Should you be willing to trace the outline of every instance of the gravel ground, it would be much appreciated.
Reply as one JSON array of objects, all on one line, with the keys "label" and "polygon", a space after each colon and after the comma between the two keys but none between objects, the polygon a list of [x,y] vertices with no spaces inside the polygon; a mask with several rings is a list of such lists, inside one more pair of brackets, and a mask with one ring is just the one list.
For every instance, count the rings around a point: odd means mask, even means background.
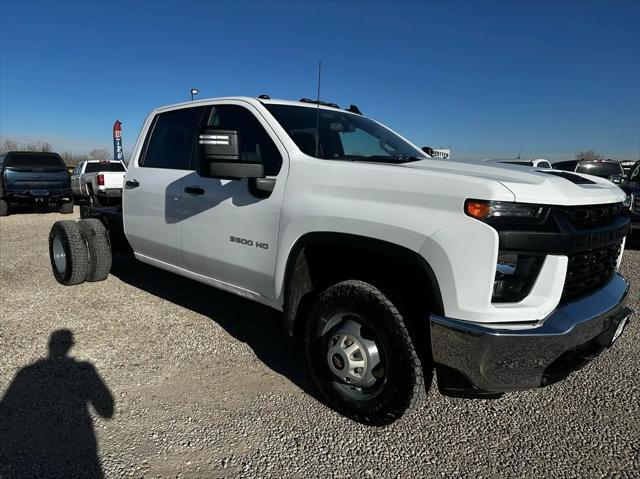
[{"label": "gravel ground", "polygon": [[[508,394],[497,400],[467,400],[442,397],[433,386],[425,404],[417,411],[386,428],[368,428],[343,418],[319,403],[305,382],[300,348],[282,334],[277,312],[128,259],[119,259],[107,281],[66,288],[56,283],[49,267],[47,237],[52,222],[73,216],[35,213],[0,218],[0,392],[3,410],[19,410],[17,423],[0,418],[0,452],[3,434],[24,435],[31,430],[29,454],[0,457],[0,477],[31,476],[41,473],[66,477],[104,473],[108,477],[487,477],[640,477],[640,321],[632,322],[615,346],[567,381],[538,391]],[[68,359],[45,360],[50,334],[59,329],[71,330],[76,340]],[[639,311],[640,250],[627,250],[621,270],[632,281],[632,306]],[[65,332],[54,335],[54,351],[65,353]],[[59,461],[46,455],[54,447]]]}]

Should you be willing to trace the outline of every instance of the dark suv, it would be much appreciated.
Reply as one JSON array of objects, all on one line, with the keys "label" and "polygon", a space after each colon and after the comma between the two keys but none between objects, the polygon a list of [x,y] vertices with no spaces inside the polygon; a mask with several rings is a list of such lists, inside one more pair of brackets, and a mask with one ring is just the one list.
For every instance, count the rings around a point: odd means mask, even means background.
[{"label": "dark suv", "polygon": [[0,216],[6,216],[9,211],[9,206],[13,204],[42,204],[58,208],[61,213],[73,213],[73,206],[70,179],[65,163],[57,153],[13,151],[0,155]]},{"label": "dark suv", "polygon": [[627,195],[624,205],[629,207],[629,214],[631,218],[632,230],[636,232],[640,231],[640,159],[632,166],[626,179],[619,186]]}]

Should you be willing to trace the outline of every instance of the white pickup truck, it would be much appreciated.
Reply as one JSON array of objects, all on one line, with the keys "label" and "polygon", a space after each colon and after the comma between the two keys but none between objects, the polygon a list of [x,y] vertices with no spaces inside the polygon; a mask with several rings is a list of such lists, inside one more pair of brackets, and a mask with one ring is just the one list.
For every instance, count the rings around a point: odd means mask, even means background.
[{"label": "white pickup truck", "polygon": [[54,277],[64,285],[105,279],[109,272],[113,250],[130,249],[138,260],[283,311],[284,330],[304,344],[309,376],[327,405],[363,423],[379,425],[393,422],[425,395],[435,370],[440,391],[453,396],[494,397],[504,392],[542,387],[560,380],[610,346],[622,332],[632,312],[626,305],[629,285],[618,271],[630,222],[623,209],[624,192],[605,179],[574,173],[509,165],[435,160],[382,124],[362,116],[355,105],[346,110],[322,102],[273,100],[265,96],[210,99],[169,106],[153,111],[144,124],[126,174],[122,208],[92,208],[89,220],[56,222],[50,232],[50,254]]},{"label": "white pickup truck", "polygon": [[72,193],[77,200],[88,200],[89,204],[93,206],[107,205],[111,202],[115,201],[119,202],[122,194],[123,185],[126,168],[122,162],[118,161],[106,161],[90,160],[78,163],[72,172],[71,177],[71,181]]}]

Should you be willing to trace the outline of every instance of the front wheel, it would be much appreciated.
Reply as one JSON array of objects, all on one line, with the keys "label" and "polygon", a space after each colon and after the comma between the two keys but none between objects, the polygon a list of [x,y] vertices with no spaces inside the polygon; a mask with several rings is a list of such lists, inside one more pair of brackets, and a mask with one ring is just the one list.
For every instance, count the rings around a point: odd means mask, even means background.
[{"label": "front wheel", "polygon": [[317,299],[307,319],[304,332],[308,371],[314,385],[330,407],[355,420],[370,425],[386,425],[401,417],[407,410],[417,405],[425,393],[425,379],[423,370],[402,316],[398,310],[381,291],[369,284],[361,281],[349,280],[334,285],[326,289]]}]

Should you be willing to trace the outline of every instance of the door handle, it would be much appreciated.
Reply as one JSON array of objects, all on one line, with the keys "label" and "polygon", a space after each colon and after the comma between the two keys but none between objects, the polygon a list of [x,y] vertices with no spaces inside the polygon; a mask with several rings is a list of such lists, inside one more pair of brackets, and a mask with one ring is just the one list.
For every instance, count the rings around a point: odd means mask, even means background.
[{"label": "door handle", "polygon": [[136,180],[127,180],[125,184],[125,186],[127,189],[131,189],[136,188],[140,186],[140,183]]},{"label": "door handle", "polygon": [[195,186],[184,187],[185,194],[186,193],[194,195],[202,195],[206,192],[203,188]]}]

